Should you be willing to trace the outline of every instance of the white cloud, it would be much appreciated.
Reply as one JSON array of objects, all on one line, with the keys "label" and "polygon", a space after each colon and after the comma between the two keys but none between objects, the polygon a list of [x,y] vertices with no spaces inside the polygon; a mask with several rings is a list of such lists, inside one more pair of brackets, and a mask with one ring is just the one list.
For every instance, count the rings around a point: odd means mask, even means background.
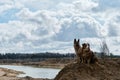
[{"label": "white cloud", "polygon": [[[118,10],[119,6],[120,5],[114,6],[113,5],[120,3],[118,0],[116,1],[110,1],[114,3],[112,4],[111,2],[110,4],[108,0],[103,1],[99,0],[64,0],[66,1],[60,0],[43,0],[45,1],[37,0],[23,0],[19,1],[15,0],[14,1],[10,0],[5,0],[1,2],[0,3],[0,9],[1,7],[0,13],[2,13],[5,11],[12,9],[16,9],[18,10],[15,14],[16,19],[11,21],[9,21],[6,23],[0,23],[0,41],[1,51],[5,51],[10,52],[10,51],[19,52],[32,52],[47,51],[51,51],[58,52],[56,51],[65,52],[74,52],[73,43],[72,43],[74,38],[80,38],[82,42],[88,42],[91,44],[91,48],[95,51],[99,51],[100,44],[101,40],[101,38],[106,38],[107,41],[109,46],[113,46],[109,48],[111,52],[116,53],[119,51],[120,46],[118,46],[120,43],[120,37],[119,39],[120,33],[120,21],[119,23],[120,17],[120,11]],[[103,5],[104,7],[101,6]]]},{"label": "white cloud", "polygon": [[13,1],[11,0],[4,0],[0,1],[1,6],[3,4],[13,4]]},{"label": "white cloud", "polygon": [[116,1],[111,0],[113,1],[105,0],[97,0],[99,1],[99,5],[97,9],[100,10],[104,11],[108,9],[115,9],[115,8],[119,9],[120,7],[119,8],[120,0],[114,0]]},{"label": "white cloud", "polygon": [[4,12],[5,11],[6,11],[10,9],[14,7],[11,5],[5,4],[7,5],[0,5],[0,14]]},{"label": "white cloud", "polygon": [[59,31],[61,28],[60,23],[59,23],[57,18],[52,15],[51,17],[51,12],[43,10],[41,11],[35,12],[31,12],[27,9],[24,9],[22,10],[16,15],[19,16],[20,20],[31,24],[35,27],[32,33],[39,36],[42,36],[43,39],[43,37],[47,38],[52,36],[59,32]]},{"label": "white cloud", "polygon": [[19,3],[18,1],[10,0],[4,0],[0,1],[0,13],[1,15],[5,13],[3,12],[6,12],[12,9],[20,9],[24,7],[23,4]]},{"label": "white cloud", "polygon": [[79,11],[83,10],[84,11],[88,11],[92,9],[93,9],[93,8],[98,6],[98,3],[95,2],[91,0],[78,0],[72,3],[75,5],[75,9],[79,9]]}]

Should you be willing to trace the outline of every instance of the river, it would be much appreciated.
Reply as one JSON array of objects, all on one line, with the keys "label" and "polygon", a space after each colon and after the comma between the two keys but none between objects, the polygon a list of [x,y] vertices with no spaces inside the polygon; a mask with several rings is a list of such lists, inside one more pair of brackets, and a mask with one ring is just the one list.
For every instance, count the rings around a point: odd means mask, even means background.
[{"label": "river", "polygon": [[39,68],[28,66],[22,66],[8,65],[0,65],[0,67],[5,68],[12,69],[18,71],[22,71],[26,74],[22,74],[18,75],[18,77],[22,77],[29,76],[35,78],[47,78],[52,79],[57,75],[60,70],[61,69],[47,68]]}]

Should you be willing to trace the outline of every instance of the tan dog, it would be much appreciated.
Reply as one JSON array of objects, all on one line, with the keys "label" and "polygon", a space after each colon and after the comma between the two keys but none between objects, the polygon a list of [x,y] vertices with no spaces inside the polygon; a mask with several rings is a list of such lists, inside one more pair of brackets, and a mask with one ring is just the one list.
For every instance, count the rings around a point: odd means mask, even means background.
[{"label": "tan dog", "polygon": [[80,45],[79,44],[79,38],[78,41],[75,39],[74,40],[74,49],[77,57],[77,61],[78,63],[82,62],[83,58],[82,60],[82,49]]},{"label": "tan dog", "polygon": [[91,63],[95,63],[98,62],[98,58],[96,57],[94,52],[91,50],[90,51],[90,47],[89,43],[86,43],[82,44],[82,50],[83,48],[82,52],[83,56],[84,60],[83,58],[84,62],[85,63],[89,63],[87,64]]},{"label": "tan dog", "polygon": [[79,43],[79,38],[78,41],[75,39],[74,40],[74,47],[77,57],[77,62],[80,63],[95,63],[97,60],[98,62],[98,60],[94,53],[92,53],[94,52],[90,50],[90,45],[87,43],[83,43],[82,46],[82,48]]},{"label": "tan dog", "polygon": [[82,46],[82,53],[83,55],[82,56],[85,64],[86,63],[90,63],[91,59],[93,55],[93,53],[90,49],[90,45],[86,43],[83,43]]}]

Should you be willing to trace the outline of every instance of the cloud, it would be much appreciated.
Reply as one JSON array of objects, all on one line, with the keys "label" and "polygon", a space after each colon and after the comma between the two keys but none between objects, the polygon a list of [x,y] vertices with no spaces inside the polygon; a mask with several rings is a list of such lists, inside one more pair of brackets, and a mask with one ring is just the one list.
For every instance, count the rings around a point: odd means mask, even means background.
[{"label": "cloud", "polygon": [[33,25],[34,27],[33,31],[32,29],[32,34],[40,36],[43,38],[47,38],[52,36],[59,32],[59,31],[61,28],[60,23],[59,23],[57,18],[53,16],[51,16],[51,12],[43,10],[41,11],[36,12],[32,12],[27,9],[25,9],[21,10],[18,14],[17,12],[17,16],[19,16],[20,20],[26,22],[24,23],[29,23]]},{"label": "cloud", "polygon": [[[104,0],[55,0],[43,0],[45,1],[37,0],[29,0],[29,4],[27,0],[23,0],[19,1],[15,0],[5,0],[1,2],[0,3],[0,9],[1,7],[0,13],[3,14],[6,12],[11,11],[11,9],[14,9],[18,10],[13,13],[13,14],[15,18],[14,20],[9,20],[8,18],[7,22],[1,23],[0,24],[0,42],[1,52],[30,52],[50,51],[55,52],[74,52],[73,43],[73,39],[75,38],[79,38],[81,39],[81,43],[85,42],[89,42],[91,44],[91,48],[95,51],[99,51],[100,43],[101,43],[101,39],[105,38],[108,45],[113,47],[110,47],[110,51],[118,54],[119,48],[120,46],[117,46],[120,44],[119,39],[120,41],[119,35],[120,37],[120,26],[119,28],[120,22],[119,23],[120,17],[120,11],[118,10],[120,6],[118,4],[120,3],[119,0],[109,2],[108,0],[102,1]],[[10,14],[7,18],[12,17]]]},{"label": "cloud", "polygon": [[73,3],[75,7],[75,9],[79,9],[81,12],[81,10],[86,11],[88,11],[98,6],[98,3],[95,2],[91,0],[78,0],[74,2]]},{"label": "cloud", "polygon": [[3,12],[8,10],[12,8],[14,6],[10,5],[6,4],[7,5],[0,5],[0,14],[3,13]]},{"label": "cloud", "polygon": [[108,28],[109,32],[109,36],[120,36],[119,30],[120,32],[120,25],[119,27],[120,23],[119,20],[120,12],[113,12],[111,16],[110,14],[111,17],[109,19],[109,23],[107,23]]},{"label": "cloud", "polygon": [[[44,39],[46,39],[48,41],[49,41],[48,39],[55,35],[57,33],[58,33],[61,27],[59,23],[58,22],[57,18],[50,16],[48,11],[42,11],[36,12],[32,12],[27,9],[22,9],[19,13],[15,14],[18,16],[19,20],[20,21],[9,21],[8,23],[4,23],[0,25],[1,29],[0,31],[2,36],[1,37],[1,44],[4,40],[4,44],[3,48],[4,47],[7,45],[6,42],[9,42],[9,44],[13,45],[19,48],[20,46],[18,45],[22,45],[23,51],[25,46],[28,47],[26,44],[26,43],[30,43],[31,41],[31,49],[33,45],[33,48],[36,43],[40,45],[42,45],[42,42],[45,41]],[[37,41],[35,40],[42,41],[41,44],[37,43]],[[19,50],[20,49],[16,49],[17,53]],[[26,12],[28,13],[24,13],[24,11]],[[39,23],[40,22],[42,23]]]},{"label": "cloud", "polygon": [[0,14],[4,14],[3,13],[8,11],[12,9],[19,9],[23,8],[23,5],[15,0],[3,0],[5,1],[0,1]]},{"label": "cloud", "polygon": [[99,5],[98,9],[101,10],[113,9],[117,8],[118,10],[120,7],[119,6],[120,0],[113,1],[105,0],[99,0]]}]

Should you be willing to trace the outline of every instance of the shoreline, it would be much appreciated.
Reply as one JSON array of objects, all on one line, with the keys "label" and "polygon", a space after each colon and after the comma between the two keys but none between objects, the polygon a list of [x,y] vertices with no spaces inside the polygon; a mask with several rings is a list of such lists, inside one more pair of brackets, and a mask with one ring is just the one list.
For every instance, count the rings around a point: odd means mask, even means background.
[{"label": "shoreline", "polygon": [[8,65],[21,66],[29,66],[39,68],[50,68],[57,69],[61,69],[65,67],[65,64],[42,64],[36,65],[32,64],[28,64],[16,63],[9,64],[7,63],[3,63],[1,64],[0,62],[0,65]]},{"label": "shoreline", "polygon": [[[50,79],[44,78],[45,79],[41,78],[33,78],[29,76],[23,77],[18,77],[19,74],[23,74],[25,73],[21,71],[17,71],[12,69],[4,68],[0,67],[0,80],[52,80],[54,79]],[[0,64],[1,65],[10,65],[23,66],[31,66],[29,65],[25,65],[11,64]],[[48,67],[43,66],[45,67],[42,66],[42,68],[51,68],[51,65],[50,67],[46,66]],[[34,66],[30,65],[33,67],[36,67]],[[52,68],[54,68],[53,66]],[[37,67],[38,67],[38,66],[37,65]],[[39,68],[40,68],[40,67],[39,66]]]},{"label": "shoreline", "polygon": [[17,75],[22,74],[24,73],[20,71],[11,70],[13,69],[1,68],[0,66],[0,80],[4,80],[17,79],[15,80],[19,79],[17,76]]},{"label": "shoreline", "polygon": [[[2,63],[1,61],[0,65],[10,65],[23,66],[29,66],[39,68],[47,68],[60,69],[64,68],[64,66],[73,61],[69,60],[64,59],[66,60],[63,59],[61,60],[62,59],[55,60],[57,59],[53,60],[55,59],[47,59],[47,60],[39,62],[16,62],[18,63],[14,62],[16,63],[10,62],[9,62],[5,60],[3,64],[3,62],[1,59]],[[23,77],[18,77],[16,76],[20,74],[13,74],[16,75],[12,77],[10,76],[4,75],[6,76],[1,75],[3,76],[0,76],[0,80],[53,80],[55,79],[51,79],[43,78],[45,79],[41,78],[33,78],[29,76]],[[3,72],[6,73],[10,71],[5,71],[7,72]],[[14,69],[13,71],[15,71]]]},{"label": "shoreline", "polygon": [[16,77],[20,74],[24,74],[25,73],[21,71],[11,70],[13,69],[1,68],[0,66],[0,80],[53,80],[51,79],[47,79],[37,78],[33,78],[28,76],[24,77]]}]

